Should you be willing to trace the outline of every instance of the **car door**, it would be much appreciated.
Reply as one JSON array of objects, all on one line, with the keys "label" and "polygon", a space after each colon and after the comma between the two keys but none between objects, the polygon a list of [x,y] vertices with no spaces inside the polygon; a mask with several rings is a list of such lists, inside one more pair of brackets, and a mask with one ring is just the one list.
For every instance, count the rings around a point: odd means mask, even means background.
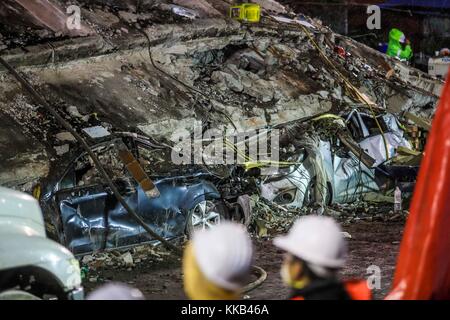
[{"label": "car door", "polygon": [[334,154],[334,173],[335,201],[339,203],[349,203],[357,200],[365,193],[372,191],[378,191],[379,189],[377,184],[375,181],[374,170],[367,168],[356,156],[349,152],[346,157],[340,157]]},{"label": "car door", "polygon": [[334,154],[333,159],[334,174],[333,181],[334,179],[335,193],[334,198],[336,202],[341,203],[347,203],[355,200],[357,195],[358,177],[359,172],[358,163],[350,157],[340,157]]},{"label": "car door", "polygon": [[[65,245],[76,254],[85,253],[135,244],[142,241],[142,228],[130,217],[128,213],[111,192],[89,160],[88,156],[84,154],[76,159],[68,168],[58,184],[54,196],[54,201],[58,209],[61,219],[64,235]],[[138,189],[136,183],[127,173],[118,161],[100,156],[101,161],[103,161],[107,171],[116,173],[111,175],[116,186],[124,199],[136,211],[138,207]],[[116,164],[117,168],[110,168]]]},{"label": "car door", "polygon": [[68,188],[60,190],[55,193],[55,199],[61,218],[64,235],[65,245],[75,254],[97,251],[105,247],[106,232],[107,232],[106,206],[108,195],[102,185],[92,185],[92,186]]},{"label": "car door", "polygon": [[[184,234],[186,222],[186,213],[182,206],[190,188],[189,184],[183,185],[178,182],[177,179],[163,178],[159,178],[154,182],[160,193],[160,197],[152,198],[148,197],[142,188],[138,187],[138,211],[145,223],[154,231],[161,236],[165,238],[173,238]],[[170,166],[170,154],[165,150],[161,150],[155,149],[141,143],[136,143],[137,157],[142,168],[149,176],[156,174],[155,170],[160,162],[164,162],[165,166]],[[145,233],[143,241],[149,240]]]}]

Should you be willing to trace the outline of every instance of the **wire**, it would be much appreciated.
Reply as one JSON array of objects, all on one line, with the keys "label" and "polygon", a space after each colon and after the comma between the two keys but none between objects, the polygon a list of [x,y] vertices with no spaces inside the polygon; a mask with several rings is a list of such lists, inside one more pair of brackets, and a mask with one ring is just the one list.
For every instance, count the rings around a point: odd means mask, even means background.
[{"label": "wire", "polygon": [[68,130],[81,145],[89,155],[93,162],[95,167],[98,171],[116,198],[122,205],[131,217],[139,224],[154,238],[158,240],[169,249],[181,255],[181,250],[156,233],[145,223],[143,219],[136,214],[136,213],[123,198],[101,163],[95,154],[85,140],[72,126],[72,125],[63,118],[32,86],[25,78],[18,74],[18,72],[7,62],[0,56],[0,62],[30,94],[36,101],[38,103],[44,107],[66,130]]},{"label": "wire", "polygon": [[266,280],[267,276],[267,272],[263,269],[260,267],[254,265],[253,267],[252,265],[252,273],[258,275],[259,275],[258,279],[242,288],[241,292],[244,293],[250,292],[251,291],[258,287]]},{"label": "wire", "polygon": [[[386,159],[389,159],[389,152],[386,138],[383,130],[379,122],[373,109],[371,101],[358,90],[340,71],[335,65],[326,55],[314,39],[308,29],[304,26],[300,24],[296,24],[297,27],[302,29],[319,53],[322,58],[332,67],[342,80],[344,84],[352,95],[356,99],[368,106],[371,113],[381,133],[383,139],[386,155]],[[269,16],[271,20],[275,21],[277,23],[282,24],[279,22],[270,16]]]},{"label": "wire", "polygon": [[[168,73],[159,67],[158,67],[154,61],[151,50],[151,41],[147,33],[139,29],[136,30],[138,30],[143,34],[144,34],[147,40],[148,44],[148,51],[150,60],[153,67],[160,72],[164,74],[176,82],[180,84],[188,89],[192,92],[194,92],[202,96],[208,101],[210,102],[211,106],[213,106],[211,102],[212,100],[211,98],[206,95],[206,94],[195,88],[185,83],[174,76]],[[237,132],[237,128],[230,116],[225,112],[216,108],[213,110],[225,116],[230,123]]]}]

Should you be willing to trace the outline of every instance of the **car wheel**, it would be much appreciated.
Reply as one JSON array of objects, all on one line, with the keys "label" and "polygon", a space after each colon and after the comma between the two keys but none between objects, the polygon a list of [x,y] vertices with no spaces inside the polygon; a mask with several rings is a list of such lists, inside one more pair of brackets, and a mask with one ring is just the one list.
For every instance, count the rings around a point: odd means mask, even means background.
[{"label": "car wheel", "polygon": [[205,200],[196,204],[189,212],[187,218],[186,233],[189,239],[191,239],[194,232],[198,230],[206,230],[220,224],[227,217],[226,213],[227,211],[225,206],[223,202],[219,200]]}]

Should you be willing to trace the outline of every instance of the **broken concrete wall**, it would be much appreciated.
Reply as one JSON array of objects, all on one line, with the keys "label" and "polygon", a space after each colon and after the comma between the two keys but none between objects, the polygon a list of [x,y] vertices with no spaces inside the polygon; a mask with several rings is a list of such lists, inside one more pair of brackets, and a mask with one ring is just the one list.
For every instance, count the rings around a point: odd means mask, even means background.
[{"label": "broken concrete wall", "polygon": [[357,57],[367,59],[371,65],[379,66],[388,73],[391,70],[396,71],[389,76],[391,82],[403,83],[408,85],[412,89],[429,95],[430,93],[436,97],[439,97],[443,88],[444,82],[417,69],[412,68],[408,66],[396,59],[388,56],[376,50],[345,36],[340,35],[336,35],[337,42],[345,47],[350,52]]},{"label": "broken concrete wall", "polygon": [[[46,99],[77,129],[94,125],[102,125],[113,131],[130,131],[143,133],[156,138],[168,139],[176,130],[185,129],[191,131],[195,120],[201,120],[210,127],[243,130],[268,127],[340,109],[356,104],[347,94],[339,78],[320,57],[303,30],[283,25],[262,24],[243,27],[239,23],[223,18],[188,19],[175,17],[169,6],[165,9],[160,0],[152,10],[137,14],[131,11],[122,13],[102,7],[86,7],[89,26],[98,33],[90,37],[53,41],[50,46],[42,44],[29,46],[25,50],[13,48],[4,52],[3,56],[23,73]],[[5,144],[0,145],[4,158],[12,159],[18,154],[34,154],[28,161],[26,155],[9,166],[18,172],[28,172],[15,179],[33,181],[45,175],[51,159],[56,159],[73,146],[73,140],[61,138],[62,129],[38,106],[33,103],[12,77],[0,70],[1,84],[0,115],[11,118],[16,129],[3,132],[5,142],[18,127],[24,130],[22,144],[28,139],[40,141],[17,149]],[[401,81],[391,81],[385,77],[386,69],[369,59],[355,55],[343,64],[329,48],[328,53],[355,85],[380,105],[396,112],[406,109],[428,107],[431,118],[437,98],[431,92],[408,89]],[[327,47],[323,36],[330,31],[318,29],[319,45]],[[203,1],[224,14],[216,1]],[[0,184],[9,183],[11,176],[0,175]],[[274,1],[264,1],[275,6],[271,10],[283,12]],[[30,170],[36,163],[42,164],[39,170]],[[167,23],[160,20],[167,15]],[[185,6],[190,1],[181,1]]]},{"label": "broken concrete wall", "polygon": [[[12,117],[8,115],[0,113],[0,120],[1,124],[0,129],[0,180],[2,185],[7,186],[18,186],[35,182],[39,178],[47,175],[49,168],[49,161],[47,152],[43,144],[29,135],[25,128],[16,123]],[[31,187],[29,185],[24,188]]]}]

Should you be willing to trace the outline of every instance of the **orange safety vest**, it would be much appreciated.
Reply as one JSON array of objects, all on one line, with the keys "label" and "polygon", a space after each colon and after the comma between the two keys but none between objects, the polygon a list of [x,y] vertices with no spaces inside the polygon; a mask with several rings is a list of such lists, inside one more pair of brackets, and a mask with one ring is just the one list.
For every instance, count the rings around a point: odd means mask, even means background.
[{"label": "orange safety vest", "polygon": [[352,300],[371,300],[372,298],[372,294],[370,289],[367,285],[367,281],[363,280],[351,280],[346,282],[345,281],[344,286],[346,290],[350,296]]},{"label": "orange safety vest", "polygon": [[[349,280],[344,282],[344,287],[351,299],[352,300],[371,300],[372,298],[372,294],[370,289],[368,288],[367,283],[365,280]],[[291,300],[304,300],[306,299],[302,296],[298,296],[291,298]]]}]

